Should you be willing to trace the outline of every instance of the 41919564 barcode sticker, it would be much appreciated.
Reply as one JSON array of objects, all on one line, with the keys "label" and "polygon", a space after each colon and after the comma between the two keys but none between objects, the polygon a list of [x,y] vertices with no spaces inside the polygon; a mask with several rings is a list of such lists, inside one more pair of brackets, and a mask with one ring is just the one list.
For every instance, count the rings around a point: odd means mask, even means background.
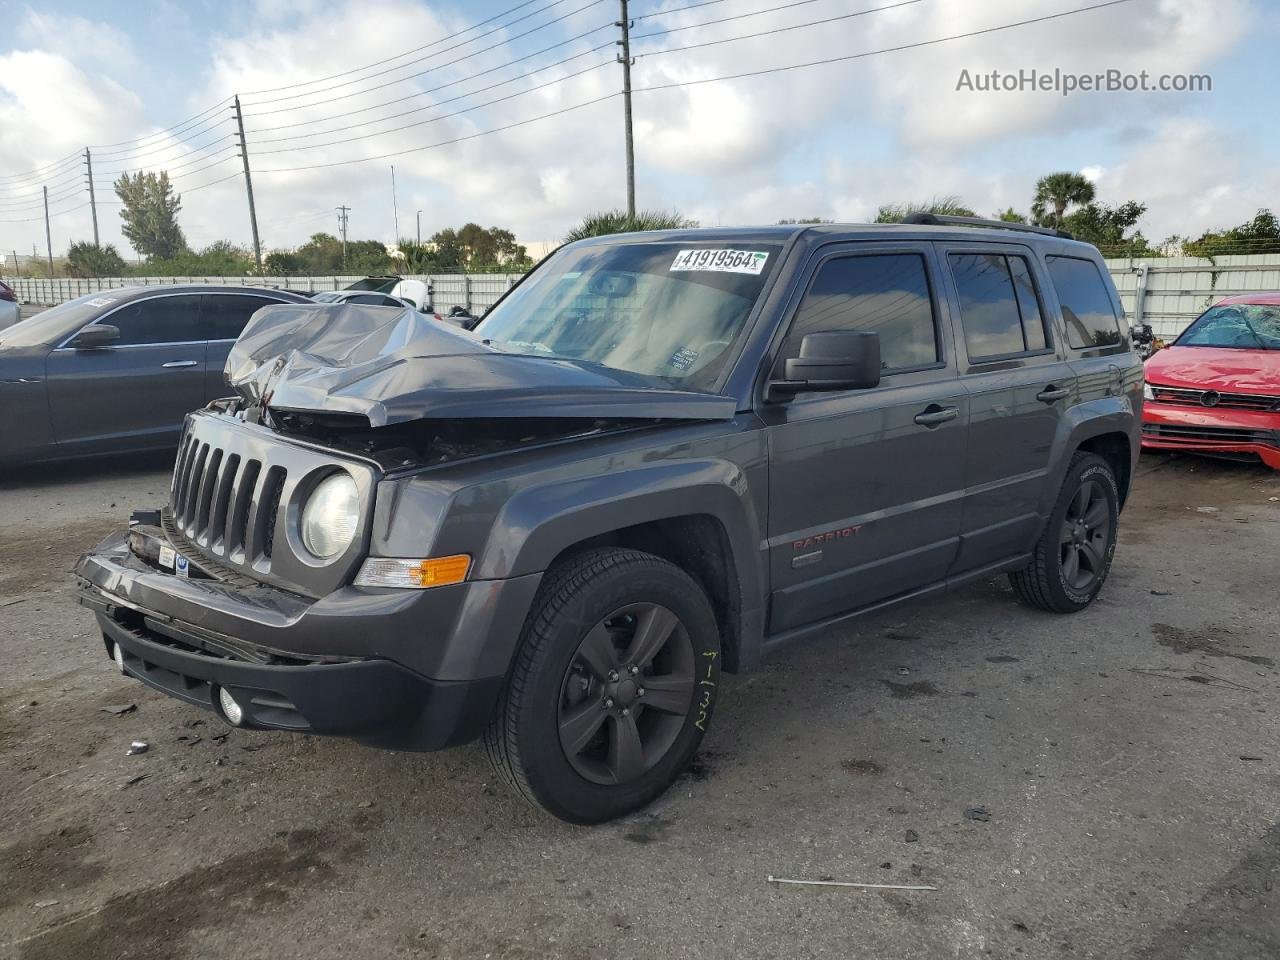
[{"label": "41919564 barcode sticker", "polygon": [[678,251],[669,271],[702,271],[731,272],[760,275],[770,255],[766,252],[731,249],[692,249]]}]

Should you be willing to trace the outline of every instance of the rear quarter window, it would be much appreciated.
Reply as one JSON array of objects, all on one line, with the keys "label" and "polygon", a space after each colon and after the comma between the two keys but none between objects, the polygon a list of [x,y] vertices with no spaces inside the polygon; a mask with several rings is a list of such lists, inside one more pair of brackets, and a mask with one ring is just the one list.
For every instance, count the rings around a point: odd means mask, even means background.
[{"label": "rear quarter window", "polygon": [[1096,264],[1090,260],[1070,257],[1047,256],[1046,264],[1060,303],[1070,346],[1077,349],[1120,345],[1124,343],[1124,334],[1106,282]]}]

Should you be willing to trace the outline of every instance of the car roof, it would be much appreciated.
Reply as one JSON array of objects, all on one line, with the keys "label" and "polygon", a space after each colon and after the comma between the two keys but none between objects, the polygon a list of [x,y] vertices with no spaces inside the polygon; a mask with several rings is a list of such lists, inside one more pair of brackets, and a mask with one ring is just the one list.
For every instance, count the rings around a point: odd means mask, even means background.
[{"label": "car roof", "polygon": [[158,285],[130,286],[100,290],[100,295],[112,297],[116,301],[125,302],[151,295],[162,295],[211,293],[263,294],[301,301],[307,300],[304,296],[284,289],[261,286],[232,286],[212,284],[164,284]]},{"label": "car roof", "polygon": [[719,242],[739,244],[752,242],[781,244],[802,239],[818,243],[846,240],[911,240],[1019,243],[1059,249],[1091,257],[1098,255],[1095,246],[1080,241],[1021,229],[1014,223],[1008,228],[950,225],[905,224],[824,223],[820,224],[786,224],[752,227],[711,227],[615,234],[581,240],[572,245],[617,242]]},{"label": "car roof", "polygon": [[1280,305],[1280,291],[1272,291],[1268,292],[1259,292],[1240,294],[1226,297],[1216,302],[1215,305],[1247,304],[1264,305]]}]

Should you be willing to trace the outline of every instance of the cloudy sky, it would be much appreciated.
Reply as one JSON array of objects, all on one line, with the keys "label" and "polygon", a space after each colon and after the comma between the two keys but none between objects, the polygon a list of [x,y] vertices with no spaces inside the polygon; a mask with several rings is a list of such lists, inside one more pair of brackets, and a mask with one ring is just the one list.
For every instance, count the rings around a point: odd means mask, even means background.
[{"label": "cloudy sky", "polygon": [[[169,169],[183,198],[182,225],[193,247],[224,238],[247,246],[251,237],[229,98],[242,96],[264,249],[293,247],[318,230],[336,231],[336,206],[349,205],[351,237],[395,238],[391,165],[395,166],[400,236],[413,236],[420,210],[423,235],[470,220],[508,227],[533,247],[555,240],[585,213],[625,202],[620,67],[614,62],[618,0],[75,0],[44,0],[36,5],[0,1],[0,250],[45,251],[40,186],[50,187],[54,254],[92,235],[80,151],[92,147],[102,236],[128,256],[110,183],[122,170]],[[955,194],[984,215],[1011,205],[1025,211],[1037,176],[1059,168],[1086,172],[1106,203],[1137,199],[1150,207],[1140,228],[1153,240],[1241,222],[1262,205],[1280,209],[1280,132],[1273,100],[1274,51],[1280,38],[1280,4],[1265,0],[1129,0],[1100,9],[939,43],[925,42],[1092,6],[1090,0],[632,0],[638,204],[678,210],[706,225],[772,222],[791,216],[868,220],[880,204]],[[984,92],[956,89],[962,74],[1031,71],[1211,74],[1211,92]],[[790,70],[777,68],[830,59],[836,62]]]}]

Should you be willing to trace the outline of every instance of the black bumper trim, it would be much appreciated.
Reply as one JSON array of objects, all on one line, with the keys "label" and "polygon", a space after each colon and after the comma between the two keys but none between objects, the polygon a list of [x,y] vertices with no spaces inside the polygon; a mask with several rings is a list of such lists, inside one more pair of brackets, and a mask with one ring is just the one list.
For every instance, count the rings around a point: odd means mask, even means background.
[{"label": "black bumper trim", "polygon": [[123,650],[126,673],[163,693],[215,712],[216,687],[225,687],[245,707],[247,727],[298,731],[343,736],[386,748],[424,751],[440,749],[476,739],[485,728],[502,683],[502,677],[453,682],[431,680],[390,661],[375,658],[341,663],[273,665],[240,661],[188,651],[151,640],[143,633],[99,612],[95,614],[109,653],[112,642]]}]

